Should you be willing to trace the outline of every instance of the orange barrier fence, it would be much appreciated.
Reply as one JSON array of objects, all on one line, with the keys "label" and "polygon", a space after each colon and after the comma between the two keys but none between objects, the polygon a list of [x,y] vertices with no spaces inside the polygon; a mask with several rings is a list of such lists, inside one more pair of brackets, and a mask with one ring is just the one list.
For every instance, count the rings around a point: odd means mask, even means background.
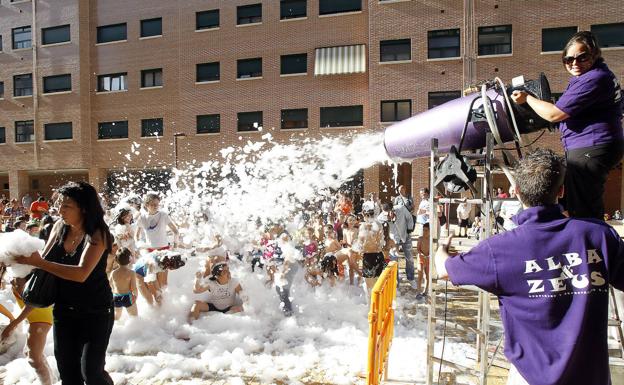
[{"label": "orange barrier fence", "polygon": [[372,291],[370,312],[368,317],[370,326],[368,354],[367,379],[367,385],[374,385],[380,384],[382,377],[387,380],[387,372],[388,368],[387,361],[394,330],[394,315],[393,302],[396,296],[398,265],[393,261],[388,264],[377,281]]}]

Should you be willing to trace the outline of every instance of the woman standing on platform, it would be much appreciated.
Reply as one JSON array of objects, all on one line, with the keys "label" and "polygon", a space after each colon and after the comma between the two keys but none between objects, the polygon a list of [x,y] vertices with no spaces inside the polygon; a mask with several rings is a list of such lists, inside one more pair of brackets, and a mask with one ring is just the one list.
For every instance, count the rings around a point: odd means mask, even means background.
[{"label": "woman standing on platform", "polygon": [[46,247],[47,252],[44,259],[36,252],[32,256],[15,258],[20,263],[29,264],[57,276],[57,294],[53,312],[54,318],[54,352],[63,385],[85,384],[90,385],[112,385],[113,381],[104,368],[107,348],[114,321],[111,289],[105,272],[107,259],[112,245],[112,237],[104,219],[104,213],[96,191],[91,185],[85,182],[69,182],[58,190],[60,207],[59,212],[62,219],[55,224]]},{"label": "woman standing on platform", "polygon": [[541,117],[551,122],[560,122],[561,137],[565,151],[567,167],[566,173],[564,205],[570,216],[603,219],[604,211],[603,197],[605,180],[610,170],[621,161],[623,151],[622,112],[622,92],[616,76],[610,71],[601,55],[601,51],[593,34],[588,31],[581,31],[572,36],[562,52],[562,61],[565,68],[572,76],[566,89],[556,104],[543,101],[523,91],[514,91],[511,97],[518,104],[526,103]]}]

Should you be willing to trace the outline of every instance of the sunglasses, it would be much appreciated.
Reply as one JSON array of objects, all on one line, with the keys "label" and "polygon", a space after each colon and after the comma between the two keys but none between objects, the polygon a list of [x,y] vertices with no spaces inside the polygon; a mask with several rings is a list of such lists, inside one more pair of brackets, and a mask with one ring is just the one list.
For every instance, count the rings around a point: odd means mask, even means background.
[{"label": "sunglasses", "polygon": [[567,65],[571,65],[576,60],[577,63],[582,63],[586,62],[590,59],[590,55],[586,52],[582,52],[574,56],[566,56],[562,58],[563,63]]}]

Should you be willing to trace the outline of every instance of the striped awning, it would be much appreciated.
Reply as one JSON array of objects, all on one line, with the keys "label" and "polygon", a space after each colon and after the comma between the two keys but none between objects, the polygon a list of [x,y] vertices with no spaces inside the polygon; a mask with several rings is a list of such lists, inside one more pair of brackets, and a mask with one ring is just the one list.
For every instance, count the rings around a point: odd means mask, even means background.
[{"label": "striped awning", "polygon": [[315,76],[322,75],[332,75],[343,74],[362,73],[366,72],[366,54],[365,45],[355,45],[331,47],[317,48],[315,58]]}]

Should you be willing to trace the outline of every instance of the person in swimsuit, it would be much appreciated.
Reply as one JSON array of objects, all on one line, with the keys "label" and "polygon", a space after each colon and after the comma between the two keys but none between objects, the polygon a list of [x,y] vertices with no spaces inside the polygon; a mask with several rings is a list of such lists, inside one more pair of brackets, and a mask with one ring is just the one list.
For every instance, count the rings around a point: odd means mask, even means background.
[{"label": "person in swimsuit", "polygon": [[[29,321],[26,346],[24,350],[30,364],[36,372],[39,380],[42,385],[52,385],[52,380],[51,371],[47,363],[44,351],[47,336],[51,328],[53,320],[52,311],[52,307],[42,308],[35,308],[25,305],[20,295],[26,282],[26,278],[15,278],[11,280],[12,290],[18,305],[22,310],[16,319],[9,313],[4,315],[10,318],[10,323],[5,327],[0,336],[0,341],[8,341],[12,334],[21,322],[25,319]],[[0,273],[0,282],[5,272],[5,266],[2,265]]]},{"label": "person in swimsuit", "polygon": [[382,251],[384,244],[383,226],[374,219],[374,212],[366,212],[364,215],[365,222],[360,225],[358,235],[358,240],[360,244],[363,255],[362,274],[365,279],[368,291],[371,291],[378,278],[381,274],[386,265],[384,255]]},{"label": "person in swimsuit", "polygon": [[115,309],[115,320],[119,319],[122,313],[122,309],[126,307],[127,313],[135,317],[138,313],[136,303],[137,293],[136,276],[135,272],[128,267],[132,258],[132,253],[130,249],[123,247],[117,253],[115,258],[119,267],[112,272],[110,276],[110,280],[113,291],[113,301]]}]

